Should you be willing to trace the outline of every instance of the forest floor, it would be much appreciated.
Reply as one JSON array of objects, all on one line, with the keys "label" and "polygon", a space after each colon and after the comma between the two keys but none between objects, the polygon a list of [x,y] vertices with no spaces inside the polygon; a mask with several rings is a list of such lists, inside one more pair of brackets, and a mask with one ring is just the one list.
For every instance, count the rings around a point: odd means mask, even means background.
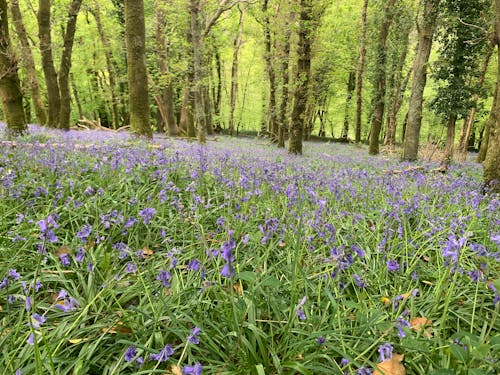
[{"label": "forest floor", "polygon": [[399,161],[394,155],[368,156],[364,147],[333,143],[307,142],[304,157],[290,155],[261,139],[218,137],[202,147],[194,142],[157,137],[152,141],[135,139],[126,133],[95,131],[50,131],[32,126],[29,134],[10,143],[0,140],[0,374],[360,374],[500,374],[498,359],[500,355],[500,198],[482,192],[480,165],[473,162],[451,165],[447,173],[435,173],[436,163],[423,162],[416,166]]}]

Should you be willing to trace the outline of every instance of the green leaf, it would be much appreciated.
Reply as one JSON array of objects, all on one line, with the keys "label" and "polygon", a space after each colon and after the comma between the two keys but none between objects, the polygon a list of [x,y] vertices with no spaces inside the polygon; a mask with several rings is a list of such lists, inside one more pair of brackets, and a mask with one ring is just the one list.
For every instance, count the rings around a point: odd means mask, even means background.
[{"label": "green leaf", "polygon": [[269,275],[262,280],[260,284],[261,287],[268,287],[277,288],[281,286],[281,282],[274,276],[273,275]]},{"label": "green leaf", "polygon": [[478,369],[468,369],[467,375],[488,375],[485,371]]},{"label": "green leaf", "polygon": [[471,354],[473,357],[478,359],[482,359],[488,355],[490,351],[490,345],[486,344],[481,344],[476,347],[472,348],[471,353]]},{"label": "green leaf", "polygon": [[450,369],[437,369],[430,373],[429,375],[456,375],[455,371]]},{"label": "green leaf", "polygon": [[242,271],[244,272],[239,272],[237,276],[236,275],[236,279],[245,281],[250,283],[254,283],[256,279],[256,275],[254,272],[250,271]]},{"label": "green leaf", "polygon": [[255,366],[256,368],[257,374],[260,375],[265,375],[265,371],[263,365],[261,364],[259,364]]},{"label": "green leaf", "polygon": [[492,282],[493,286],[497,289],[495,290],[500,290],[500,279],[497,279]]},{"label": "green leaf", "polygon": [[464,364],[468,363],[468,359],[469,357],[468,353],[464,348],[460,346],[455,344],[451,344],[450,347],[451,353],[453,357],[460,361]]},{"label": "green leaf", "polygon": [[500,345],[500,335],[496,335],[496,336],[490,338],[490,341],[491,345]]}]

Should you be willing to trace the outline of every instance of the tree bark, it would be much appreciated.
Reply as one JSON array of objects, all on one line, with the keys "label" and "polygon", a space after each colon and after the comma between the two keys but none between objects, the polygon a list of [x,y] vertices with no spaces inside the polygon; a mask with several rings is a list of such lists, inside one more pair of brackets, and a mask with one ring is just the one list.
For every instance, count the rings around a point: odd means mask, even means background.
[{"label": "tree bark", "polygon": [[81,103],[77,89],[75,82],[75,80],[73,75],[71,72],[70,77],[70,78],[73,94],[73,96],[77,105],[78,113],[80,120],[84,116],[82,107]]},{"label": "tree bark", "polygon": [[498,95],[500,88],[500,0],[495,0],[495,42],[498,48],[498,65],[497,74],[496,95],[492,110],[493,116],[493,120],[490,124],[488,146],[484,162],[483,161],[484,173],[484,184],[490,189],[495,192],[500,192],[500,95]]},{"label": "tree bark", "polygon": [[276,140],[278,136],[277,125],[276,90],[276,78],[272,58],[273,58],[271,25],[268,6],[269,0],[263,0],[262,11],[264,15],[264,30],[265,52],[264,56],[265,60],[265,66],[269,81],[269,100],[267,109],[268,113],[267,118],[267,127],[272,139]]},{"label": "tree bark", "polygon": [[[460,161],[465,162],[467,154],[470,136],[474,123],[477,109],[476,107],[479,96],[477,92],[473,96],[473,101],[475,104],[470,110],[468,117],[465,120],[462,127],[458,145],[457,150],[460,156]],[[479,90],[483,86],[488,68],[489,62],[492,55],[494,51],[494,47],[495,46],[491,45],[486,56],[482,66],[477,86]]]},{"label": "tree bark", "polygon": [[71,66],[71,61],[74,38],[76,27],[77,16],[79,12],[82,0],[73,0],[69,7],[66,29],[64,36],[64,45],[59,72],[60,107],[59,122],[58,127],[61,129],[69,130],[70,126],[71,102],[71,95],[69,77]]},{"label": "tree bark", "polygon": [[22,62],[26,70],[28,85],[36,115],[37,121],[40,125],[47,125],[47,114],[40,92],[38,77],[32,52],[32,48],[29,43],[28,36],[24,24],[19,4],[19,0],[11,0],[11,11],[13,23],[20,43],[20,49],[22,58]]},{"label": "tree bark", "polygon": [[288,148],[288,152],[294,154],[302,154],[302,141],[304,126],[307,114],[307,104],[309,93],[309,86],[311,70],[311,41],[312,0],[300,0],[300,17],[298,33],[298,49],[297,53],[298,57],[296,77],[295,75],[296,86],[294,94],[294,103],[291,118],[290,134]]},{"label": "tree bark", "polygon": [[422,25],[418,26],[418,43],[417,52],[413,66],[413,75],[411,93],[409,102],[408,119],[406,127],[403,149],[403,160],[412,161],[417,160],[422,116],[423,94],[427,79],[427,66],[432,46],[433,37],[435,29],[439,5],[441,0],[421,0],[423,7]]},{"label": "tree bark", "polygon": [[23,105],[18,72],[17,62],[11,47],[10,42],[9,29],[7,13],[7,4],[5,0],[0,0],[0,96],[7,126],[8,137],[15,136],[23,134],[27,131],[27,127]]},{"label": "tree bark", "polygon": [[56,129],[59,124],[59,120],[61,101],[57,73],[54,64],[52,50],[51,27],[51,4],[50,0],[39,0],[39,5],[37,17],[38,19],[38,26],[40,45],[41,60],[45,78],[47,92],[48,108],[48,126]]},{"label": "tree bark", "polygon": [[348,82],[347,87],[347,94],[345,106],[344,121],[341,137],[342,139],[346,139],[348,138],[349,126],[349,118],[350,106],[353,94],[354,91],[356,87],[356,81],[355,83],[356,76],[356,72],[352,70],[349,74]]},{"label": "tree bark", "polygon": [[144,7],[143,0],[125,0],[125,20],[126,36],[127,58],[127,71],[129,87],[130,125],[136,135],[141,136],[152,137],[152,130],[150,124],[150,118],[148,98],[148,86],[145,47],[145,30]]},{"label": "tree bark", "polygon": [[366,55],[366,41],[367,19],[367,11],[369,0],[364,0],[362,14],[361,36],[360,41],[360,48],[359,59],[357,68],[356,85],[356,113],[355,136],[355,142],[358,143],[361,141],[362,113],[362,94],[363,84],[364,70]]},{"label": "tree bark", "polygon": [[96,22],[97,29],[102,43],[104,48],[105,57],[109,83],[111,99],[111,103],[113,119],[112,118],[113,128],[117,129],[120,125],[120,120],[118,105],[118,99],[116,93],[116,83],[115,70],[113,66],[112,51],[111,45],[109,40],[105,32],[102,24],[100,6],[98,1],[94,2],[94,7],[91,12]]},{"label": "tree bark", "polygon": [[222,84],[222,70],[221,57],[218,49],[216,48],[214,53],[215,57],[215,64],[217,79],[216,90],[214,87],[214,93],[213,98],[215,118],[215,127],[220,130],[222,128],[220,119],[221,111]]},{"label": "tree bark", "polygon": [[193,86],[195,119],[198,129],[198,140],[200,144],[206,143],[206,137],[207,131],[203,110],[204,110],[202,94],[202,52],[201,50],[202,46],[200,24],[200,6],[201,8],[200,0],[190,0],[189,6],[190,14],[190,28],[192,40],[192,45],[193,77],[194,79],[192,83]]},{"label": "tree bark", "polygon": [[453,159],[454,153],[455,130],[456,128],[457,115],[453,114],[448,118],[447,123],[447,130],[445,150],[442,162],[441,160],[441,165],[446,166],[450,165]]},{"label": "tree bark", "polygon": [[288,124],[287,115],[288,109],[289,87],[289,71],[290,47],[290,40],[291,34],[290,23],[288,19],[285,19],[285,30],[282,60],[281,67],[282,83],[282,87],[280,109],[279,114],[278,147],[283,148],[285,147],[285,134],[288,130]]},{"label": "tree bark", "polygon": [[390,27],[392,23],[394,14],[393,11],[394,6],[397,0],[388,0],[384,9],[384,14],[380,30],[377,51],[377,58],[375,78],[376,85],[375,94],[375,106],[372,121],[370,137],[369,154],[374,155],[379,154],[379,138],[381,130],[385,106],[386,80],[387,41]]},{"label": "tree bark", "polygon": [[176,123],[174,109],[174,98],[172,80],[168,65],[168,43],[165,36],[166,32],[166,14],[159,1],[155,1],[156,9],[156,37],[158,52],[158,67],[160,75],[160,86],[159,101],[158,105],[161,106],[160,113],[162,113],[162,117],[168,136],[172,137],[178,135],[179,131]]},{"label": "tree bark", "polygon": [[242,43],[243,37],[243,24],[245,13],[244,5],[240,5],[238,8],[240,13],[238,31],[234,41],[233,60],[231,72],[231,87],[230,102],[229,125],[229,135],[233,136],[235,131],[234,114],[236,106],[236,102],[238,93],[238,63],[239,51]]},{"label": "tree bark", "polygon": [[496,102],[497,92],[497,86],[495,89],[493,96],[493,100],[492,107],[489,114],[488,118],[485,123],[482,136],[480,140],[480,147],[476,162],[480,163],[484,162],[487,153],[491,123],[495,121],[496,106],[497,100]]}]

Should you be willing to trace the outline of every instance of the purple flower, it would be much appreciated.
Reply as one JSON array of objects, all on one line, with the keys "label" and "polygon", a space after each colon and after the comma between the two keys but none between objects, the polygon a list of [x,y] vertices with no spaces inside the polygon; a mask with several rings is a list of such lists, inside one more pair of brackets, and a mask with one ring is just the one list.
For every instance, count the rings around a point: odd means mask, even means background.
[{"label": "purple flower", "polygon": [[498,233],[498,234],[490,236],[490,240],[493,242],[495,242],[500,248],[500,233]]},{"label": "purple flower", "polygon": [[191,259],[187,267],[187,269],[191,271],[198,272],[200,268],[200,262],[196,259]]},{"label": "purple flower", "polygon": [[15,375],[22,375],[21,369],[17,369],[15,373]]},{"label": "purple flower", "polygon": [[26,297],[25,301],[25,305],[26,311],[30,311],[32,306],[32,297]]},{"label": "purple flower", "polygon": [[198,362],[197,362],[193,365],[195,366],[185,366],[183,369],[183,374],[186,375],[201,375],[202,373],[202,365]]},{"label": "purple flower", "polygon": [[221,249],[221,256],[225,261],[230,263],[234,261],[234,257],[231,250],[235,249],[236,245],[233,239],[232,238],[222,244]]},{"label": "purple flower", "polygon": [[386,343],[379,346],[378,351],[380,355],[380,359],[379,362],[382,362],[388,359],[391,359],[392,357],[393,351],[393,347],[390,343]]},{"label": "purple flower", "polygon": [[319,336],[316,340],[316,341],[319,345],[323,345],[326,341],[325,337],[323,336]]},{"label": "purple flower", "polygon": [[83,243],[87,242],[88,238],[90,235],[92,231],[92,226],[90,225],[85,225],[77,232],[76,237],[82,241]]},{"label": "purple flower", "polygon": [[33,346],[35,341],[34,333],[31,333],[28,338],[26,342],[30,345]]},{"label": "purple flower", "polygon": [[366,287],[366,285],[365,281],[360,278],[359,275],[355,274],[353,274],[353,279],[355,280],[355,284],[359,287],[357,288],[362,288]]},{"label": "purple flower", "polygon": [[173,348],[169,345],[168,344],[157,354],[151,354],[149,358],[150,361],[165,362],[172,356],[174,352]]},{"label": "purple flower", "polygon": [[160,271],[156,279],[161,282],[162,285],[166,288],[170,287],[170,283],[171,275],[168,271],[163,270],[161,271]]},{"label": "purple flower", "polygon": [[345,358],[342,358],[341,362],[340,363],[341,366],[344,367],[348,365],[349,363],[349,359]]},{"label": "purple flower", "polygon": [[396,327],[398,331],[398,336],[402,338],[406,337],[406,334],[404,330],[403,331],[403,327],[409,327],[411,326],[409,322],[401,317],[399,317],[396,322]]},{"label": "purple flower", "polygon": [[363,366],[356,371],[356,375],[372,375],[372,370],[368,368]]},{"label": "purple flower", "polygon": [[12,279],[17,280],[20,278],[20,274],[14,269],[9,269],[9,275]]},{"label": "purple flower", "polygon": [[39,313],[34,313],[31,318],[31,323],[33,327],[33,328],[38,329],[44,322],[45,324],[46,318],[42,315],[37,314]]},{"label": "purple flower", "polygon": [[220,273],[223,277],[230,278],[235,274],[234,270],[231,264],[227,263],[223,266],[223,267]]},{"label": "purple flower", "polygon": [[64,267],[68,267],[70,264],[70,258],[68,254],[67,253],[63,253],[59,255],[59,258],[61,263]]},{"label": "purple flower", "polygon": [[0,283],[0,289],[2,289],[8,286],[8,278],[6,277],[4,277]]},{"label": "purple flower", "polygon": [[129,346],[126,350],[124,356],[124,360],[127,362],[132,362],[135,357],[137,353],[137,351],[135,346]]},{"label": "purple flower", "polygon": [[137,268],[136,264],[132,262],[128,262],[126,265],[126,270],[125,268],[126,273],[131,273],[135,274],[137,272]]},{"label": "purple flower", "polygon": [[194,327],[191,332],[187,339],[188,341],[189,342],[194,344],[197,345],[199,344],[199,337],[198,337],[201,331],[202,330],[198,327]]},{"label": "purple flower", "polygon": [[151,221],[153,217],[156,213],[156,209],[154,208],[145,208],[139,212],[139,216],[143,219],[143,223],[146,225],[148,225]]},{"label": "purple flower", "polygon": [[399,270],[400,266],[398,262],[394,260],[389,260],[387,263],[387,268],[389,272],[393,272]]},{"label": "purple flower", "polygon": [[77,253],[75,257],[75,260],[80,263],[82,262],[85,256],[85,252],[84,248],[80,247],[79,247],[77,251]]},{"label": "purple flower", "polygon": [[65,299],[55,304],[55,307],[60,310],[66,313],[67,312],[73,311],[75,310],[78,303],[75,298],[70,297],[69,299],[65,298]]}]

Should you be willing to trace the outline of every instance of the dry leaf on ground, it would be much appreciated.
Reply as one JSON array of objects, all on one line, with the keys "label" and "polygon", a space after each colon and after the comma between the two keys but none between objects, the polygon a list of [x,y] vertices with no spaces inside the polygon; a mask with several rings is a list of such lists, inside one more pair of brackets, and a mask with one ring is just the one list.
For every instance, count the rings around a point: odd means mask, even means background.
[{"label": "dry leaf on ground", "polygon": [[394,354],[392,358],[384,361],[378,364],[377,363],[377,368],[372,375],[406,375],[406,370],[402,363],[403,359],[404,359],[404,355],[400,354]]}]

